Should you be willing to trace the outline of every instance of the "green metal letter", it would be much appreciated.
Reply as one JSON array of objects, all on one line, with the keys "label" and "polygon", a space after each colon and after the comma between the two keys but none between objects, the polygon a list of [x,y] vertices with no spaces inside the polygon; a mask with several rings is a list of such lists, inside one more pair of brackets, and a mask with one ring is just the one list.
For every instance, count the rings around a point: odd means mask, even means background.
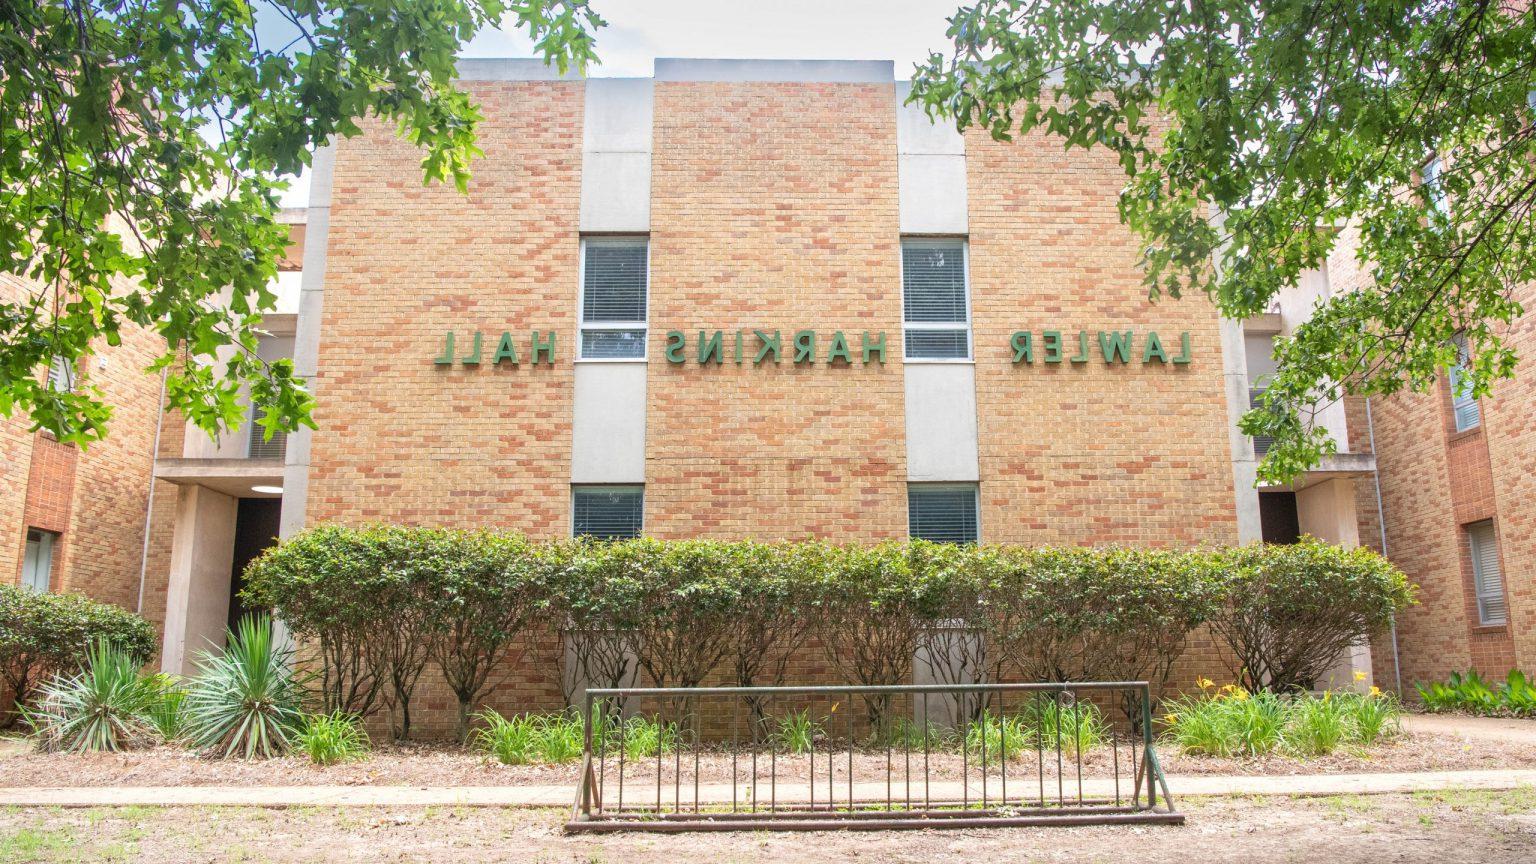
[{"label": "green metal letter", "polygon": [[1012,334],[1010,342],[1014,353],[1012,362],[1016,364],[1022,362],[1034,363],[1034,350],[1032,333],[1028,331],[1017,331]]},{"label": "green metal letter", "polygon": [[1070,358],[1072,363],[1085,363],[1089,360],[1088,353],[1088,331],[1084,330],[1080,330],[1079,335],[1079,352]]},{"label": "green metal letter", "polygon": [[1169,358],[1156,331],[1150,331],[1144,345],[1142,364],[1151,362],[1154,358],[1166,365]]},{"label": "green metal letter", "polygon": [[462,358],[460,362],[465,366],[479,365],[482,358],[482,333],[479,331],[475,331],[472,343],[472,350],[470,354]]},{"label": "green metal letter", "polygon": [[771,337],[760,330],[754,330],[754,335],[760,340],[761,344],[753,361],[754,365],[760,364],[770,351],[773,356],[773,362],[777,364],[781,361],[782,348],[780,332],[776,330]]},{"label": "green metal letter", "polygon": [[1054,330],[1047,330],[1042,332],[1042,340],[1044,352],[1043,360],[1047,363],[1061,363],[1064,354],[1062,332]]},{"label": "green metal letter", "polygon": [[1126,331],[1122,333],[1111,331],[1100,331],[1099,336],[1100,347],[1106,363],[1121,362],[1119,363],[1128,363],[1133,335],[1133,331]]},{"label": "green metal letter", "polygon": [[830,364],[837,359],[841,359],[850,366],[852,362],[851,350],[843,331],[836,331],[833,336],[826,360]]},{"label": "green metal letter", "polygon": [[1191,352],[1190,339],[1188,331],[1182,331],[1180,335],[1181,353],[1171,361],[1175,364],[1188,364],[1191,360]]},{"label": "green metal letter", "polygon": [[547,333],[547,341],[540,343],[538,331],[533,331],[531,343],[531,365],[538,365],[541,353],[550,365],[554,365],[556,345],[556,332],[550,329]]},{"label": "green metal letter", "polygon": [[453,331],[447,331],[445,336],[442,353],[434,359],[435,365],[452,365],[455,359],[454,353],[455,335]]},{"label": "green metal letter", "polygon": [[667,340],[665,350],[665,356],[668,361],[675,364],[682,364],[685,359],[684,353],[686,344],[686,338],[684,332],[673,330],[666,333]]},{"label": "green metal letter", "polygon": [[700,330],[699,334],[698,361],[701,365],[712,360],[718,365],[723,363],[724,353],[723,332],[719,330],[714,331],[713,335],[708,335],[706,331]]},{"label": "green metal letter", "polygon": [[863,363],[867,365],[870,361],[871,355],[878,353],[879,357],[879,362],[883,365],[886,359],[886,335],[884,331],[880,332],[877,341],[871,343],[869,331],[864,331],[861,344]]},{"label": "green metal letter", "polygon": [[803,362],[815,363],[814,356],[816,337],[815,331],[809,330],[801,330],[794,334],[792,344],[794,349],[793,362],[797,364]]},{"label": "green metal letter", "polygon": [[519,365],[519,359],[511,333],[504,331],[501,335],[497,348],[493,356],[493,365],[509,360],[513,365]]}]

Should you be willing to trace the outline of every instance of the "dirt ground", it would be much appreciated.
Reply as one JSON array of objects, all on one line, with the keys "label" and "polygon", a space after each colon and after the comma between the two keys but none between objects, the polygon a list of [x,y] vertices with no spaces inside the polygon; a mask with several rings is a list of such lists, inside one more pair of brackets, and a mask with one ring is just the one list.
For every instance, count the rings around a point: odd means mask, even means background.
[{"label": "dirt ground", "polygon": [[1134,861],[1139,863],[1244,861],[1256,864],[1325,860],[1332,864],[1382,861],[1488,864],[1531,861],[1536,853],[1536,788],[1505,792],[1451,791],[1418,794],[1297,799],[1280,798],[1188,799],[1181,805],[1189,820],[1183,827],[1144,826],[881,832],[563,835],[565,811],[488,809],[378,809],[128,808],[77,810],[0,809],[0,862],[172,861],[177,862],[392,862],[396,861],[559,862],[659,864],[684,861],[753,862]]},{"label": "dirt ground", "polygon": [[[210,760],[181,749],[165,748],[117,754],[44,754],[35,752],[26,741],[0,740],[0,787],[51,786],[171,786],[392,785],[471,786],[572,784],[578,777],[577,764],[504,766],[463,748],[441,745],[382,746],[367,760],[326,767],[315,766],[299,756],[264,761]],[[1256,775],[1458,770],[1536,767],[1536,743],[1524,741],[1467,740],[1448,734],[1411,733],[1389,744],[1305,761],[1281,756],[1256,761],[1183,756],[1163,748],[1159,756],[1176,793],[1179,775],[1211,774]],[[701,782],[730,782],[732,775],[730,758],[704,753],[698,762]],[[929,767],[935,779],[958,779],[965,767],[974,775],[976,765],[963,766],[957,754],[932,754]],[[855,773],[860,781],[883,779],[887,757],[882,751],[856,754]],[[1111,751],[1105,748],[1085,753],[1084,777],[1109,777],[1113,768]],[[779,757],[778,771],[785,777],[806,775],[806,757]],[[627,777],[636,781],[655,776],[655,759],[626,765]],[[1032,750],[1011,761],[1010,775],[1019,779],[1035,769]],[[685,781],[693,776],[691,755],[680,758]],[[668,756],[662,767],[664,777],[672,778],[675,762]],[[1121,746],[1121,771],[1129,769],[1129,747]],[[839,777],[844,773],[846,750],[833,762]],[[904,766],[899,750],[892,755],[898,778]],[[749,762],[738,760],[738,777],[746,774]],[[1066,762],[1069,772],[1076,770],[1069,752]],[[914,770],[920,771],[920,754],[914,754]],[[609,757],[608,772],[616,771],[617,763]],[[767,761],[762,760],[759,769],[767,777]]]}]

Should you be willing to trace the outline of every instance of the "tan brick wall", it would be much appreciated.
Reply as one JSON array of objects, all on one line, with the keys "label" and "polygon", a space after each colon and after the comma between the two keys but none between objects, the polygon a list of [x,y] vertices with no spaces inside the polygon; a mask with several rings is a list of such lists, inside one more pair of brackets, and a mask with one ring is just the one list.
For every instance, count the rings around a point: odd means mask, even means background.
[{"label": "tan brick wall", "polygon": [[[646,529],[653,536],[874,539],[906,536],[906,516],[897,168],[894,85],[667,83],[656,83],[652,189],[651,342],[648,375]],[[751,363],[758,344],[750,330],[781,331],[786,347],[795,330],[814,329],[819,337],[815,364]],[[727,331],[728,353],[723,365],[699,365],[695,348],[700,329]],[[857,349],[864,331],[887,333],[886,363],[863,364]],[[674,328],[688,334],[688,362],[674,366],[663,355],[661,335]],[[839,329],[852,341],[855,363],[826,365],[826,344]],[[734,331],[746,329],[742,364],[734,363]]]},{"label": "tan brick wall", "polygon": [[[1514,379],[1496,384],[1492,395],[1481,402],[1497,515],[1497,529],[1510,614],[1510,632],[1514,657],[1511,661],[1529,673],[1536,672],[1536,313],[1536,285],[1528,284],[1514,288],[1517,298],[1527,311],[1504,335],[1519,356]],[[1506,670],[1490,668],[1490,672],[1501,673]]]},{"label": "tan brick wall", "polygon": [[[421,186],[420,152],[379,125],[339,146],[335,169],[315,418],[307,518],[310,524],[329,521],[496,526],[544,537],[567,535],[572,361],[577,282],[582,88],[577,82],[471,84],[487,118],[480,128],[484,156],[476,162],[468,196],[449,186]],[[433,365],[446,331],[458,331],[461,356],[476,328],[486,334],[485,362],[477,368]],[[559,348],[555,365],[530,363],[529,338],[533,329],[556,331]],[[488,363],[502,330],[515,333],[522,365]]]}]

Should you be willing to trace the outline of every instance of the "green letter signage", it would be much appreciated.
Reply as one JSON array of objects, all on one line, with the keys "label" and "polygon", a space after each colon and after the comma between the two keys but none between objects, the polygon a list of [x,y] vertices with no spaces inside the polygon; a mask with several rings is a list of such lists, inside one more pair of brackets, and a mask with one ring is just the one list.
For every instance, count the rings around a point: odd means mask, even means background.
[{"label": "green letter signage", "polygon": [[830,364],[839,359],[843,360],[847,365],[851,365],[852,361],[851,351],[845,335],[842,331],[835,331],[832,338],[826,361]]},{"label": "green letter signage", "polygon": [[1029,331],[1017,331],[1012,334],[1010,342],[1013,349],[1013,363],[1025,362],[1034,363],[1033,334]]},{"label": "green letter signage", "polygon": [[436,357],[434,361],[436,365],[452,365],[455,360],[454,352],[455,339],[455,335],[453,331],[447,331],[445,336],[442,353]]},{"label": "green letter signage", "polygon": [[684,333],[676,330],[666,332],[667,341],[665,351],[665,356],[668,361],[675,364],[682,364],[685,359],[684,353],[686,345],[686,338]]},{"label": "green letter signage", "polygon": [[718,365],[723,363],[724,352],[723,343],[723,332],[719,330],[714,331],[713,335],[707,335],[707,331],[699,330],[698,363],[703,364],[713,361]]},{"label": "green letter signage", "polygon": [[1063,341],[1061,331],[1047,330],[1042,333],[1042,342],[1044,350],[1043,360],[1047,363],[1060,363],[1063,358]]},{"label": "green letter signage", "polygon": [[1133,331],[1126,331],[1122,333],[1111,331],[1100,331],[1099,336],[1100,347],[1106,363],[1112,363],[1117,362],[1124,363],[1128,362],[1133,335]]},{"label": "green letter signage", "polygon": [[886,335],[883,331],[879,333],[877,341],[871,343],[869,331],[864,331],[861,344],[863,363],[867,365],[870,361],[872,354],[878,353],[880,364],[884,364],[886,357]]},{"label": "green letter signage", "polygon": [[753,361],[754,365],[760,364],[771,351],[773,357],[773,361],[776,365],[781,359],[782,348],[780,331],[774,331],[771,337],[760,330],[753,330],[754,334],[760,341],[760,346]]},{"label": "green letter signage", "polygon": [[794,334],[792,345],[794,349],[793,362],[797,364],[804,362],[814,363],[814,356],[816,337],[815,331],[809,330],[801,330]]},{"label": "green letter signage", "polygon": [[497,348],[493,356],[493,365],[508,361],[514,365],[519,365],[519,360],[511,332],[504,331],[501,335]]}]

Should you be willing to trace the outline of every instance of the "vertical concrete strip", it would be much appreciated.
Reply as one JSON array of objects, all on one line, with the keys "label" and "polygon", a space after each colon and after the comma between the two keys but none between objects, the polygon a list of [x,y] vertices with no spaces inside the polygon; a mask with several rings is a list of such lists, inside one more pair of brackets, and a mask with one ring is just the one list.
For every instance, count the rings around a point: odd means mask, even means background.
[{"label": "vertical concrete strip", "polygon": [[[974,364],[967,362],[904,362],[906,438],[909,481],[974,482],[979,481],[978,430]],[[964,136],[946,124],[932,122],[919,106],[904,104],[911,86],[903,81],[896,86],[899,223],[902,235],[933,235],[966,236],[969,227]]]},{"label": "vertical concrete strip", "polygon": [[161,663],[162,671],[180,675],[193,674],[199,650],[222,648],[228,615],[238,499],[203,486],[191,485],[179,487],[172,547]]},{"label": "vertical concrete strip", "polygon": [[[335,155],[335,144],[329,144],[316,150],[311,167],[311,185],[298,312],[293,352],[295,372],[308,381],[312,392],[316,391],[328,249],[330,212]],[[281,538],[287,538],[301,531],[305,525],[311,453],[312,430],[301,427],[287,438],[279,532]]]},{"label": "vertical concrete strip", "polygon": [[1262,540],[1262,529],[1256,480],[1256,459],[1251,440],[1239,430],[1237,423],[1249,407],[1246,356],[1242,322],[1224,319],[1220,323],[1220,339],[1224,381],[1227,405],[1229,445],[1231,454],[1234,502],[1237,517],[1239,542],[1245,544]]},{"label": "vertical concrete strip", "polygon": [[[654,85],[651,79],[588,79],[585,88],[580,216],[580,230],[585,234],[649,234],[650,227],[651,171]],[[642,359],[631,361],[577,361],[575,368],[571,476],[572,483],[643,483],[645,454],[646,362]],[[580,345],[580,332],[573,334],[573,344]]]}]

